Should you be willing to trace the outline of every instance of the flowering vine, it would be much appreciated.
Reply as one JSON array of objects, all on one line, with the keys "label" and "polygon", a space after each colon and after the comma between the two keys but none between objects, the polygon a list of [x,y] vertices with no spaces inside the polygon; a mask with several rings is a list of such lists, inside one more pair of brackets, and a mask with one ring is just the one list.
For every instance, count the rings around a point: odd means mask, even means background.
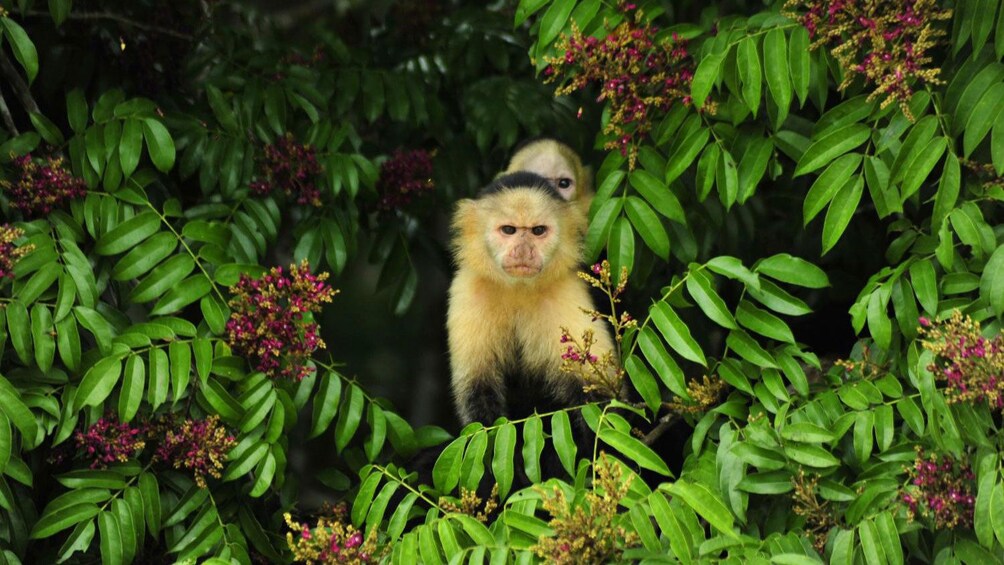
[{"label": "flowering vine", "polygon": [[115,462],[124,462],[136,456],[145,446],[144,435],[146,431],[145,426],[133,426],[126,422],[120,422],[114,414],[107,414],[85,430],[79,430],[73,435],[78,450],[85,458],[91,460],[90,469],[102,469]]},{"label": "flowering vine", "polygon": [[909,518],[914,520],[917,516],[931,520],[937,529],[948,529],[956,527],[968,528],[972,526],[975,503],[974,489],[975,477],[968,463],[963,460],[957,460],[947,454],[940,457],[933,453],[927,454],[918,446],[916,459],[913,466],[907,469],[909,477],[908,486],[903,488],[902,499],[907,506]]},{"label": "flowering vine", "polygon": [[419,149],[413,150],[398,149],[381,165],[376,186],[379,197],[378,207],[383,210],[392,210],[404,207],[411,203],[414,198],[422,196],[434,190],[435,186],[432,176],[433,172],[432,160],[434,152]]},{"label": "flowering vine", "polygon": [[330,515],[320,516],[313,526],[293,520],[290,513],[284,513],[285,522],[291,531],[286,534],[287,545],[293,554],[294,561],[311,565],[319,565],[339,563],[366,563],[376,561],[375,557],[379,557],[379,549],[376,544],[376,528],[365,539],[362,533],[349,523],[345,523],[346,509],[344,504],[329,510]]},{"label": "flowering vine", "polygon": [[318,162],[315,149],[309,145],[298,143],[289,132],[275,143],[266,145],[264,149],[263,166],[263,178],[250,182],[250,188],[255,194],[266,195],[278,190],[291,197],[295,197],[298,204],[321,207],[320,192],[315,183],[315,177],[322,172]]},{"label": "flowering vine", "polygon": [[24,235],[24,231],[8,224],[0,224],[0,280],[14,278],[13,268],[18,261],[34,249],[34,245],[30,244],[22,245],[17,245],[16,241]]},{"label": "flowering vine", "polygon": [[542,559],[549,563],[562,564],[593,564],[619,562],[624,549],[638,543],[638,534],[621,526],[618,511],[619,503],[628,493],[632,477],[622,481],[622,470],[616,462],[608,459],[604,452],[596,462],[596,483],[582,500],[570,506],[562,488],[555,486],[551,492],[546,492],[540,487],[535,488],[540,492],[543,508],[553,516],[548,525],[554,530],[554,535],[541,537],[531,549]]},{"label": "flowering vine", "polygon": [[972,403],[986,403],[993,409],[1004,410],[1004,337],[1000,334],[989,339],[981,335],[980,323],[955,310],[949,319],[939,322],[932,322],[926,318],[920,318],[920,331],[923,347],[935,354],[936,360],[927,368],[934,374],[936,379],[947,382],[944,392],[947,403],[967,402]]},{"label": "flowering vine", "polygon": [[35,161],[30,153],[22,156],[13,158],[12,163],[15,171],[13,180],[0,180],[0,188],[7,192],[12,207],[20,210],[27,217],[41,217],[60,207],[67,201],[82,197],[86,194],[86,184],[82,179],[75,177],[62,166],[64,160],[60,157],[46,157]]},{"label": "flowering vine", "polygon": [[249,360],[255,369],[273,377],[284,377],[299,380],[315,370],[307,364],[314,350],[326,347],[319,335],[319,327],[313,320],[313,314],[320,311],[322,303],[330,302],[337,292],[324,282],[329,273],[311,274],[306,259],[299,266],[291,265],[287,276],[281,267],[275,267],[257,280],[243,274],[230,291],[234,296],[229,303],[232,313],[226,325],[227,341],[234,350]]},{"label": "flowering vine", "polygon": [[196,484],[202,488],[206,488],[206,476],[220,478],[223,464],[230,450],[236,443],[235,437],[219,424],[219,415],[212,415],[205,419],[186,419],[177,427],[169,426],[165,431],[161,443],[156,450],[155,459],[171,463],[176,470],[183,468],[193,473]]},{"label": "flowering vine", "polygon": [[952,10],[939,8],[935,0],[787,0],[782,11],[785,15],[800,22],[815,40],[809,48],[814,49],[823,45],[832,45],[831,52],[844,71],[844,77],[837,89],[844,90],[860,75],[874,89],[867,99],[882,98],[881,108],[897,101],[906,116],[913,120],[907,103],[912,95],[911,81],[942,85],[939,68],[927,66],[933,61],[928,51],[937,45],[946,32],[934,22],[951,19]]},{"label": "flowering vine", "polygon": [[[602,38],[584,35],[573,20],[571,36],[562,35],[555,47],[561,56],[546,57],[545,82],[557,82],[561,84],[555,92],[559,95],[569,94],[594,83],[599,89],[598,101],[607,101],[612,114],[603,131],[611,138],[603,147],[609,150],[617,149],[629,159],[629,168],[634,168],[640,143],[649,133],[655,120],[675,103],[691,104],[690,85],[694,70],[694,62],[687,48],[687,43],[675,34],[668,38],[658,38],[658,27],[645,20],[643,12],[634,5],[621,2],[619,6],[628,16]],[[705,104],[704,109],[713,111],[713,104]]]},{"label": "flowering vine", "polygon": [[[560,342],[565,345],[565,351],[561,356],[562,362],[560,367],[563,372],[575,375],[585,383],[584,391],[588,393],[597,392],[606,397],[617,399],[620,395],[625,372],[619,365],[619,352],[608,351],[596,356],[592,351],[592,347],[596,341],[594,329],[586,329],[580,337],[573,336],[567,328],[563,327]],[[605,314],[596,310],[583,310],[585,315],[591,316],[593,320],[603,319],[613,326],[616,343],[620,345],[625,329],[637,326],[637,322],[626,311],[617,316],[616,307],[627,284],[627,270],[623,267],[618,283],[613,283],[608,260],[591,266],[590,273],[579,272],[578,276],[592,286],[601,290],[610,299],[611,313]]]}]

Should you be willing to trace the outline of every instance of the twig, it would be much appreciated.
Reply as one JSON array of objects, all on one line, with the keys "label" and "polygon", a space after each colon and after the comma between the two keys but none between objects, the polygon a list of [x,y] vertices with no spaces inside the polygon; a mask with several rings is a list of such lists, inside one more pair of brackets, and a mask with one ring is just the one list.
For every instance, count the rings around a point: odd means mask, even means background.
[{"label": "twig", "polygon": [[[71,12],[67,17],[68,20],[108,20],[117,22],[127,26],[146,31],[166,35],[187,41],[193,41],[193,36],[176,30],[160,26],[145,23],[130,19],[122,15],[109,12]],[[33,17],[50,17],[49,13],[42,11],[32,10],[27,12],[27,15]]]},{"label": "twig", "polygon": [[6,128],[12,135],[17,136],[19,132],[15,124],[2,92],[0,90],[0,115],[3,119],[4,125]]},{"label": "twig", "polygon": [[650,446],[666,432],[675,422],[679,416],[675,413],[669,413],[659,419],[658,424],[642,439],[646,446]]},{"label": "twig", "polygon": [[38,105],[34,99],[27,84],[12,64],[10,60],[4,52],[0,50],[0,72],[8,81],[22,105],[27,111],[32,112],[40,113]]}]

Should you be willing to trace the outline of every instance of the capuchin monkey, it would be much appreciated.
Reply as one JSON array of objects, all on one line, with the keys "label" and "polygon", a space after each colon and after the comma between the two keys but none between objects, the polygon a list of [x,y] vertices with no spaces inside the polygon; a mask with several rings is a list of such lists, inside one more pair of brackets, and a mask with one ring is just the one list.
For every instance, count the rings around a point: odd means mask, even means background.
[{"label": "capuchin monkey", "polygon": [[587,216],[593,196],[592,175],[590,168],[584,166],[580,157],[570,146],[551,138],[539,138],[527,141],[518,146],[503,174],[521,171],[532,172],[548,180],[564,200],[578,203]]},{"label": "capuchin monkey", "polygon": [[578,405],[587,402],[581,378],[561,370],[562,356],[569,346],[561,341],[563,326],[577,339],[588,329],[594,330],[596,340],[591,352],[599,357],[615,348],[603,321],[592,320],[583,310],[595,309],[586,283],[575,274],[580,266],[582,240],[588,222],[583,206],[567,200],[546,178],[526,171],[499,176],[475,198],[460,201],[453,217],[453,250],[458,269],[449,291],[448,332],[452,374],[452,388],[460,420],[465,424],[476,420],[489,425],[498,417],[519,418],[533,413]]}]

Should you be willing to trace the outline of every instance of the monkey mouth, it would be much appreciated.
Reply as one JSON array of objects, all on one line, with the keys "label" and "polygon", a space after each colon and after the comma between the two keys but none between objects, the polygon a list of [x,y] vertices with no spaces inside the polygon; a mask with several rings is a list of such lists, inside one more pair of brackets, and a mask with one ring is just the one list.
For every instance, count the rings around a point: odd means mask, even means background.
[{"label": "monkey mouth", "polygon": [[540,271],[539,266],[530,264],[519,263],[505,266],[506,273],[515,277],[531,277],[537,275]]}]

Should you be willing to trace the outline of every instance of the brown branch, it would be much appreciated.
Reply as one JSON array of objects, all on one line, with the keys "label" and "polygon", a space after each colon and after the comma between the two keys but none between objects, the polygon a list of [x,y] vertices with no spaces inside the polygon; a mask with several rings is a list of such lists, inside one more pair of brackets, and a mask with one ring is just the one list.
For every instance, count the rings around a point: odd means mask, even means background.
[{"label": "brown branch", "polygon": [[[170,36],[181,40],[190,41],[194,39],[192,35],[181,32],[173,29],[141,22],[128,18],[119,14],[108,12],[71,12],[67,17],[68,20],[79,20],[83,21],[92,20],[107,20],[116,22],[126,26],[149,32]],[[48,12],[31,10],[27,12],[27,15],[33,17],[50,17]]]},{"label": "brown branch", "polygon": [[0,117],[2,117],[5,127],[12,135],[17,136],[19,133],[1,90],[0,92]]},{"label": "brown branch", "polygon": [[676,421],[679,417],[679,415],[675,413],[668,413],[659,419],[658,423],[649,433],[645,435],[642,441],[648,446],[650,446],[664,434]]},{"label": "brown branch", "polygon": [[12,64],[10,60],[4,52],[0,49],[0,72],[8,81],[22,105],[27,111],[39,113],[39,108],[30,91],[28,85]]}]

